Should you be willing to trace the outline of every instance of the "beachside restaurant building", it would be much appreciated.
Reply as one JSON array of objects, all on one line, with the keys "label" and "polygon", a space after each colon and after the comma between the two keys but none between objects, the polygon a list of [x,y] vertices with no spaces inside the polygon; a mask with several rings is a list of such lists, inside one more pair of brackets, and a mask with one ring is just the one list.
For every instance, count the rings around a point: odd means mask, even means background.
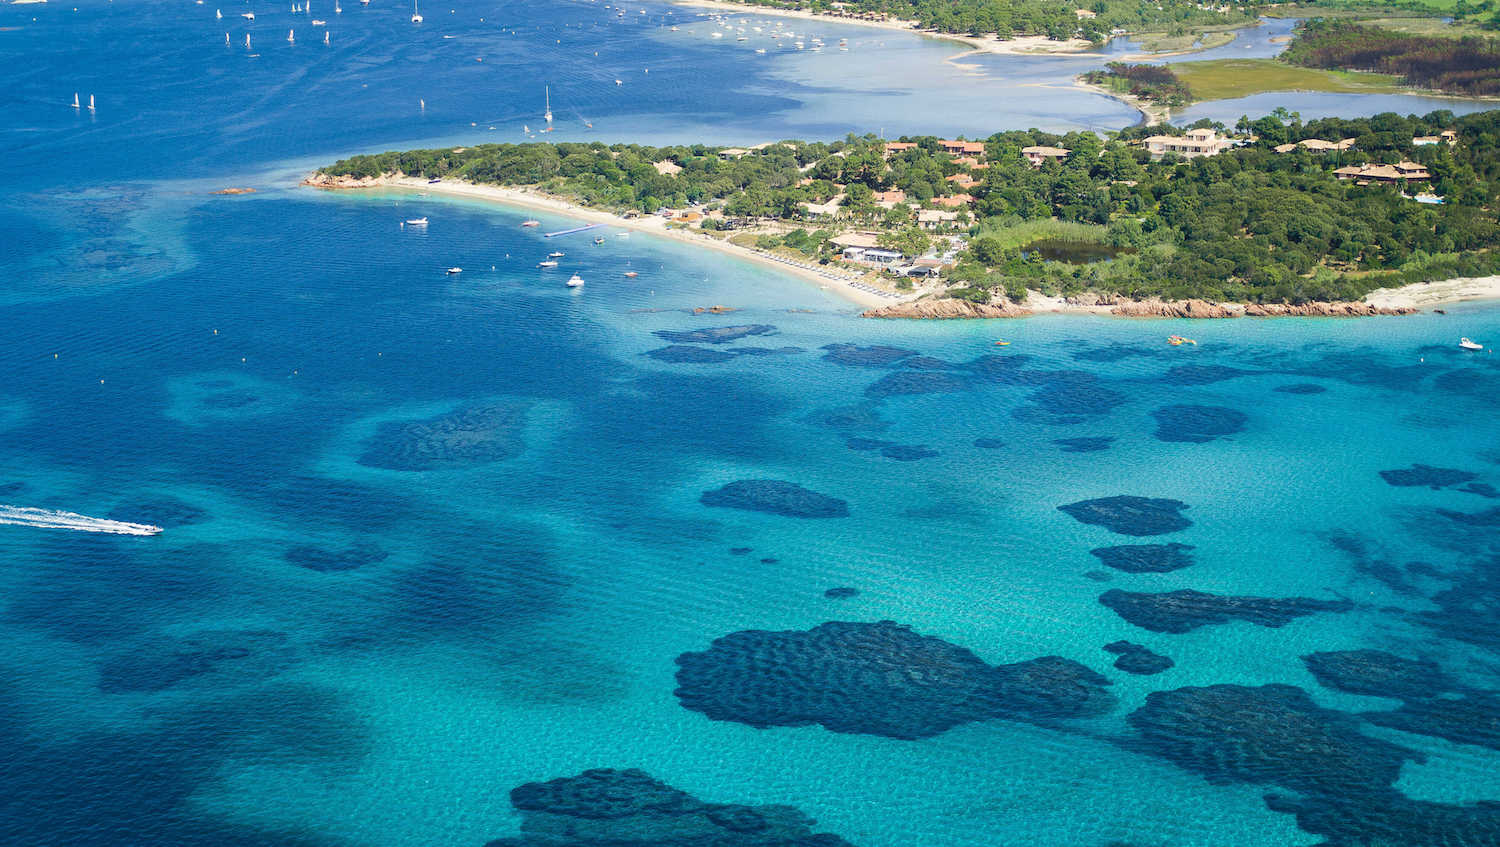
[{"label": "beachside restaurant building", "polygon": [[901,252],[882,248],[878,244],[878,237],[876,233],[868,232],[850,232],[833,237],[829,241],[841,249],[841,256],[844,260],[879,268],[888,268],[900,263],[902,256]]}]

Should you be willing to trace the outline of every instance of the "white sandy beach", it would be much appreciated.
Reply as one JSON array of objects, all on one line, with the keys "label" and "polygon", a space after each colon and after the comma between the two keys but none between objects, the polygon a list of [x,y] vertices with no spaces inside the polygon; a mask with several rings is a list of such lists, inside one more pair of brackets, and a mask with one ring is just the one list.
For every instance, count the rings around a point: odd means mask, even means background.
[{"label": "white sandy beach", "polygon": [[826,23],[874,28],[909,33],[940,40],[950,41],[969,46],[969,51],[950,57],[950,61],[981,53],[1009,54],[1037,56],[1054,55],[1075,55],[1092,50],[1093,44],[1085,40],[1054,41],[1042,36],[1025,36],[1002,40],[992,36],[977,37],[919,29],[917,21],[901,20],[872,21],[832,16],[805,11],[772,8],[718,0],[674,0],[675,5],[703,8],[728,13],[789,18]]},{"label": "white sandy beach", "polygon": [[1467,301],[1500,299],[1500,275],[1478,278],[1465,278],[1414,284],[1396,288],[1379,289],[1366,296],[1365,301],[1377,306],[1391,308],[1409,307],[1420,308]]},{"label": "white sandy beach", "polygon": [[814,284],[855,304],[866,307],[889,305],[907,298],[883,297],[854,287],[842,278],[833,278],[762,252],[755,251],[706,235],[666,226],[667,221],[659,216],[624,217],[600,210],[586,208],[525,188],[483,185],[446,180],[438,183],[428,183],[424,178],[388,177],[367,180],[332,180],[324,182],[309,180],[304,183],[315,187],[344,190],[351,189],[397,189],[479,200],[559,214],[589,222],[643,232],[713,250],[771,268]]}]

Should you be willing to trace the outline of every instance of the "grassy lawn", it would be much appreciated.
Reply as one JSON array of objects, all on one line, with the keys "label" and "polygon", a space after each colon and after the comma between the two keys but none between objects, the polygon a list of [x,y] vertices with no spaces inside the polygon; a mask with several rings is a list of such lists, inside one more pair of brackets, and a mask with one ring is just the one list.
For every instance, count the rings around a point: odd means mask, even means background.
[{"label": "grassy lawn", "polygon": [[1232,99],[1270,91],[1319,91],[1343,93],[1391,93],[1411,90],[1399,85],[1397,77],[1383,74],[1320,70],[1297,67],[1270,59],[1230,59],[1175,63],[1170,66],[1180,80],[1189,86],[1196,100]]}]

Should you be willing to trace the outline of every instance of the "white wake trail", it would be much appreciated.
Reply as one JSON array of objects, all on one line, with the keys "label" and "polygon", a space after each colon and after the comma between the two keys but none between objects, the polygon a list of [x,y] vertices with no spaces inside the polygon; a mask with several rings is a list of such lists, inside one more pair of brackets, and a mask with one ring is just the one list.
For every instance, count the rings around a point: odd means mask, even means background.
[{"label": "white wake trail", "polygon": [[64,511],[6,505],[0,505],[0,524],[26,526],[48,529],[62,529],[78,531],[143,536],[156,535],[162,531],[161,527],[93,517]]}]

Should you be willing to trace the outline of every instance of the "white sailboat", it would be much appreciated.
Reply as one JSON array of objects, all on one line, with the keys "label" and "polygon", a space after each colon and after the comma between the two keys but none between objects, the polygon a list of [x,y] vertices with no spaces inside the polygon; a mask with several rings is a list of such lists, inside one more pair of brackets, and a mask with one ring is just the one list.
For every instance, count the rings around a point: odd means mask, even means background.
[{"label": "white sailboat", "polygon": [[287,39],[288,43],[295,43],[294,31],[289,28],[289,33]]},{"label": "white sailboat", "polygon": [[342,10],[338,2],[335,2],[335,14],[341,14]]},{"label": "white sailboat", "polygon": [[425,99],[419,98],[419,110],[425,111]]},{"label": "white sailboat", "polygon": [[71,105],[72,108],[76,109],[80,109],[81,107],[80,101],[78,93],[75,92]]},{"label": "white sailboat", "polygon": [[545,109],[544,114],[544,119],[549,128],[553,122],[553,114],[550,108],[550,86],[544,86]]},{"label": "white sailboat", "polygon": [[91,94],[89,99],[88,108],[89,112],[95,112],[95,99],[93,94]]},{"label": "white sailboat", "polygon": [[226,46],[231,46],[231,40],[229,35],[226,31],[225,36],[225,42]]},{"label": "white sailboat", "polygon": [[324,40],[324,44],[327,45],[330,43],[329,33],[325,30]]},{"label": "white sailboat", "polygon": [[216,10],[216,20],[221,20],[223,16],[221,10],[217,9]]},{"label": "white sailboat", "polygon": [[414,12],[410,20],[415,23],[422,23],[423,18],[418,11],[417,4],[417,0],[413,0]]},{"label": "white sailboat", "polygon": [[247,50],[251,49],[251,37],[249,33],[246,33],[244,45]]}]

